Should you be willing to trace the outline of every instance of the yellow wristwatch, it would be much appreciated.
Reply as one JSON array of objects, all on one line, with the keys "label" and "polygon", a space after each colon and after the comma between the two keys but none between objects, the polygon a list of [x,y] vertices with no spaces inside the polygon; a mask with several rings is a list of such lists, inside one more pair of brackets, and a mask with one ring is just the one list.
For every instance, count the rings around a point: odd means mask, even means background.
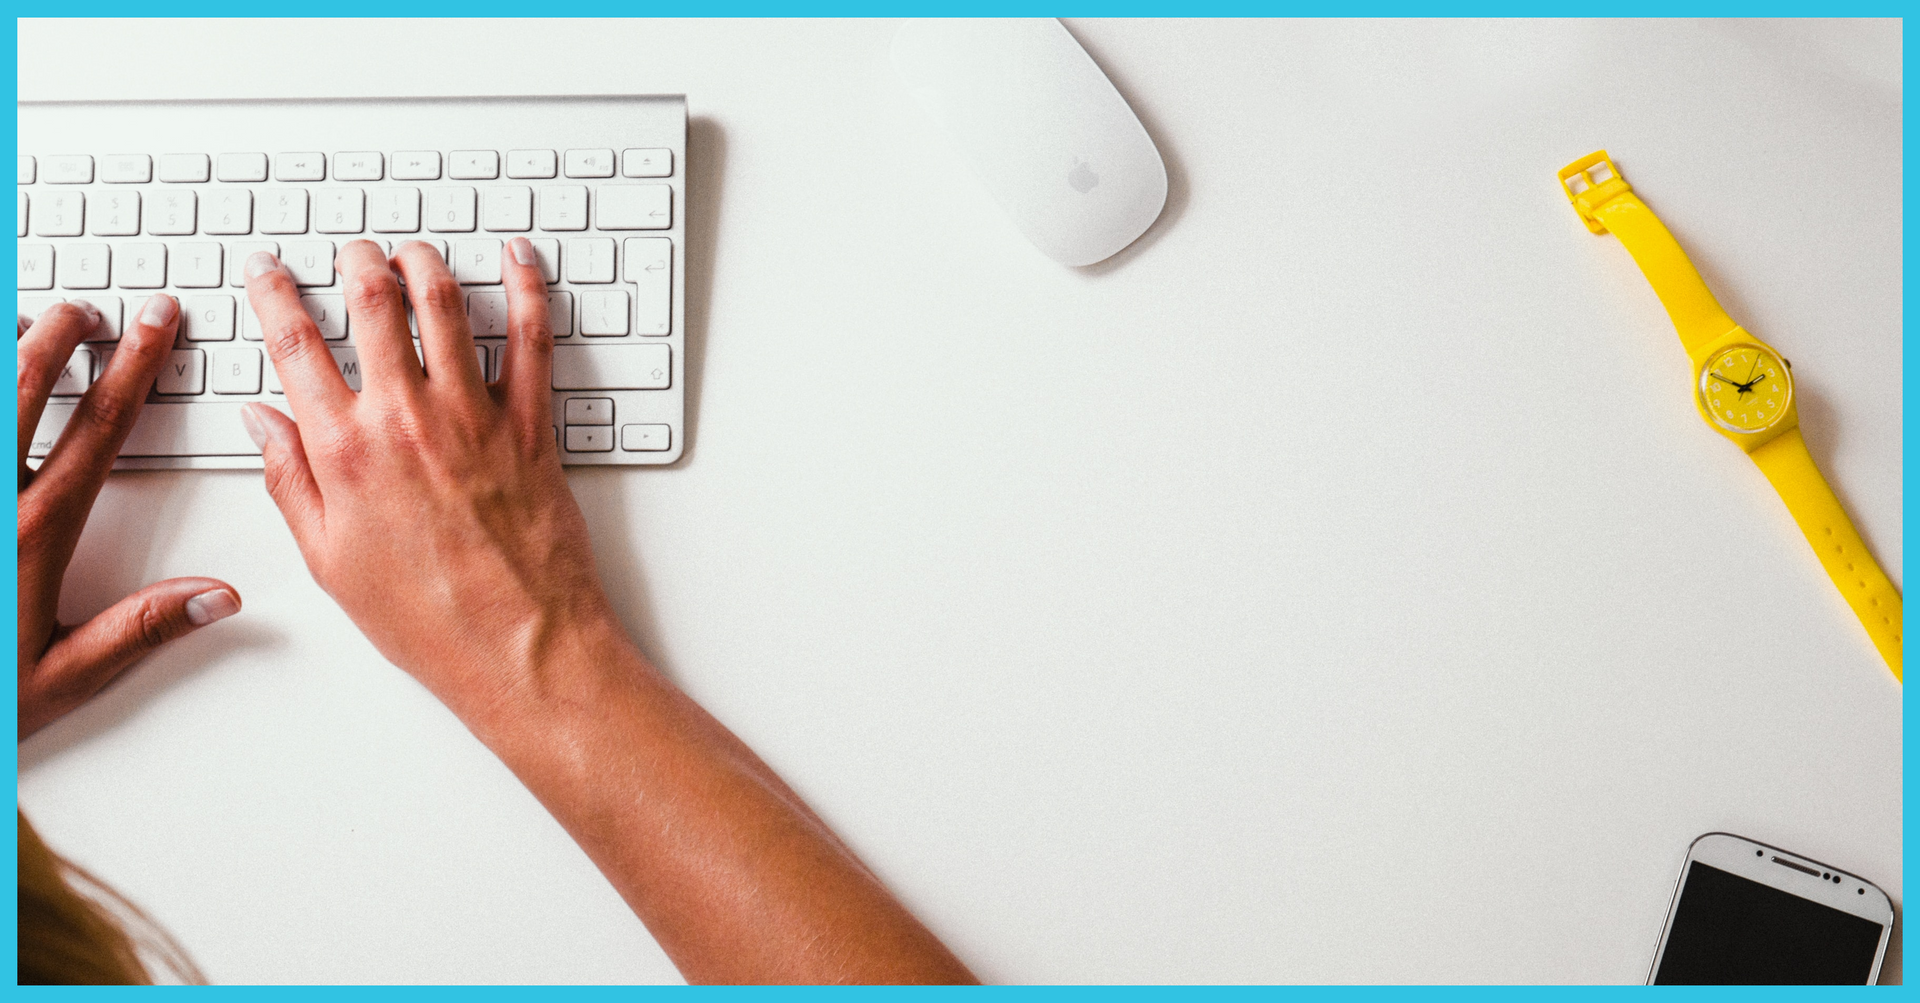
[{"label": "yellow wristwatch", "polygon": [[1558,175],[1561,186],[1587,227],[1596,234],[1614,233],[1639,265],[1673,321],[1694,372],[1693,401],[1707,425],[1741,447],[1773,484],[1826,570],[1898,680],[1902,672],[1902,597],[1870,553],[1813,460],[1800,433],[1790,366],[1778,352],[1737,325],[1720,306],[1673,236],[1631,189],[1602,150],[1567,165]]}]

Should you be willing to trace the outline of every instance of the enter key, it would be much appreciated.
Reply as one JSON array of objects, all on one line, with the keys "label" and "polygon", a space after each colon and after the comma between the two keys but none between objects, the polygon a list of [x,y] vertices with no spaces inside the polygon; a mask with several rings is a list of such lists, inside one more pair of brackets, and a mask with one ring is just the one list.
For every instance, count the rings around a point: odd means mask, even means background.
[{"label": "enter key", "polygon": [[669,335],[671,328],[673,254],[672,241],[668,238],[627,238],[624,243],[625,281],[636,286],[635,332],[640,335],[657,336]]}]

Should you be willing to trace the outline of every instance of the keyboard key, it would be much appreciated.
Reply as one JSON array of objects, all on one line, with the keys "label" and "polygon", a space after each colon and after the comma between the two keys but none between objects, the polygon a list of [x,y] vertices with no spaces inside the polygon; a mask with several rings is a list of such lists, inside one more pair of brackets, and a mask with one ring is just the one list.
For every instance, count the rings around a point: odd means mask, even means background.
[{"label": "keyboard key", "polygon": [[560,244],[557,238],[530,238],[529,241],[535,250],[536,258],[542,269],[544,279],[549,285],[559,281]]},{"label": "keyboard key", "polygon": [[123,301],[117,296],[101,296],[75,297],[69,301],[76,303],[90,303],[100,314],[101,320],[97,327],[84,340],[92,342],[105,342],[116,341],[120,338],[123,327]]},{"label": "keyboard key", "polygon": [[629,178],[643,178],[670,177],[672,173],[673,155],[671,149],[657,148],[648,149],[628,149],[623,152],[622,165],[622,175]]},{"label": "keyboard key", "polygon": [[156,393],[166,395],[197,395],[205,392],[205,353],[198,349],[173,350],[168,361],[163,365],[154,387]]},{"label": "keyboard key", "polygon": [[117,286],[128,289],[158,289],[166,286],[167,262],[167,245],[160,243],[126,243],[118,246],[117,251],[118,264],[114,271]]},{"label": "keyboard key", "polygon": [[427,230],[434,232],[472,232],[475,228],[476,204],[476,192],[472,187],[434,187],[428,190],[428,211]]},{"label": "keyboard key", "polygon": [[158,170],[159,180],[164,183],[204,183],[210,179],[210,159],[206,154],[194,154],[167,154],[160,157]]},{"label": "keyboard key", "polygon": [[140,233],[140,220],[141,198],[138,190],[96,192],[94,196],[91,215],[91,232],[98,236],[128,236]]},{"label": "keyboard key", "polygon": [[[243,296],[238,300],[237,311],[241,320],[241,338],[248,341],[263,341],[263,329],[257,314],[250,306]],[[269,364],[269,378],[273,392],[279,392],[277,380],[271,373],[271,367]]]},{"label": "keyboard key", "polygon": [[499,178],[499,154],[495,151],[469,151],[453,151],[449,156],[448,177],[457,180],[489,180]]},{"label": "keyboard key", "polygon": [[476,357],[477,370],[483,382],[491,382],[497,378],[493,368],[489,365],[490,357],[498,357],[498,350],[492,350],[486,345],[475,345],[474,349]]},{"label": "keyboard key", "polygon": [[565,424],[570,425],[613,425],[614,401],[610,398],[571,398],[565,401],[564,410]]},{"label": "keyboard key", "polygon": [[18,290],[44,290],[53,288],[55,255],[53,246],[49,244],[17,244],[17,254]]},{"label": "keyboard key", "polygon": [[109,245],[96,243],[68,244],[62,248],[57,266],[58,282],[63,289],[104,289],[108,286],[110,259]]},{"label": "keyboard key", "polygon": [[257,394],[261,392],[262,372],[261,352],[257,349],[247,348],[229,348],[212,351],[212,389],[215,394]]},{"label": "keyboard key", "polygon": [[671,445],[671,426],[664,424],[628,424],[621,427],[621,448],[627,451],[667,451]]},{"label": "keyboard key", "polygon": [[565,448],[572,452],[607,452],[613,450],[613,436],[611,427],[583,426],[568,426],[565,430]]},{"label": "keyboard key", "polygon": [[358,188],[328,188],[318,190],[315,195],[314,230],[320,233],[343,234],[361,233],[365,229],[364,220],[365,198],[363,190]]},{"label": "keyboard key", "polygon": [[567,241],[565,268],[568,281],[572,283],[609,283],[614,281],[614,241],[610,238],[580,238]]},{"label": "keyboard key", "polygon": [[100,180],[105,183],[149,183],[152,178],[152,158],[146,154],[121,154],[104,156],[100,165]]},{"label": "keyboard key", "polygon": [[305,189],[293,188],[267,190],[262,196],[261,206],[260,232],[270,234],[305,234],[308,228],[309,193]]},{"label": "keyboard key", "polygon": [[28,233],[28,221],[29,199],[25,190],[17,191],[18,200],[17,213],[17,237],[25,237]]},{"label": "keyboard key", "polygon": [[52,296],[23,296],[16,299],[17,314],[31,322],[37,321],[41,313],[55,305],[64,302],[63,298]]},{"label": "keyboard key", "polygon": [[629,330],[629,297],[625,291],[584,291],[579,294],[580,308],[580,333],[584,336],[625,336]]},{"label": "keyboard key", "polygon": [[420,189],[409,187],[396,188],[378,188],[371,191],[368,196],[369,204],[368,208],[372,231],[378,233],[414,233],[420,230]]},{"label": "keyboard key", "polygon": [[252,231],[252,191],[244,189],[216,188],[208,190],[202,203],[201,228],[205,233],[212,235],[245,235]]},{"label": "keyboard key", "polygon": [[31,218],[36,236],[77,236],[81,234],[84,214],[84,195],[78,191],[37,191],[30,196]]},{"label": "keyboard key", "polygon": [[635,285],[636,308],[635,327],[636,333],[649,336],[668,335],[671,329],[672,287],[672,243],[669,238],[627,238],[624,242],[625,264],[625,280]]},{"label": "keyboard key", "polygon": [[338,181],[378,181],[384,177],[384,156],[377,151],[336,153],[334,160],[334,179]]},{"label": "keyboard key", "polygon": [[482,213],[482,228],[491,232],[522,232],[530,230],[532,225],[532,192],[530,188],[514,186],[495,186],[485,190]]},{"label": "keyboard key", "polygon": [[44,158],[42,182],[48,184],[90,184],[94,177],[94,166],[93,157],[86,155],[57,155]]},{"label": "keyboard key", "polygon": [[329,349],[342,377],[350,388],[357,392],[362,389],[361,372],[358,362],[357,349],[352,347],[337,347]]},{"label": "keyboard key", "polygon": [[394,153],[392,175],[395,180],[438,180],[441,175],[441,154],[437,151],[402,151]]},{"label": "keyboard key", "polygon": [[244,287],[246,283],[244,271],[246,261],[253,253],[263,252],[279,256],[279,244],[275,242],[258,241],[256,242],[236,242],[227,247],[229,284],[236,287]]},{"label": "keyboard key", "polygon": [[80,346],[69,358],[55,382],[51,392],[52,396],[78,396],[86,392],[92,381],[94,356],[93,350]]},{"label": "keyboard key", "polygon": [[[246,434],[239,417],[239,403],[149,403],[144,406],[140,416],[121,448],[122,457],[193,456],[258,456],[260,451]],[[31,443],[29,455],[39,457],[47,454],[76,409],[74,404],[51,404],[45,411]]]},{"label": "keyboard key", "polygon": [[268,179],[268,159],[265,153],[224,153],[218,157],[216,176],[220,182],[262,182]]},{"label": "keyboard key", "polygon": [[172,257],[173,283],[182,288],[216,288],[221,285],[222,244],[207,242],[193,242],[174,245]]},{"label": "keyboard key", "polygon": [[576,231],[585,230],[587,225],[587,189],[583,186],[548,186],[541,189],[540,204],[540,228],[549,231]]},{"label": "keyboard key", "polygon": [[597,191],[596,226],[604,230],[665,229],[672,225],[671,186],[663,184],[648,184],[638,185],[613,184],[601,186]]},{"label": "keyboard key", "polygon": [[505,337],[508,333],[508,303],[504,293],[476,292],[469,294],[467,304],[469,324],[474,337]]},{"label": "keyboard key", "polygon": [[319,152],[279,153],[275,158],[275,180],[286,182],[305,182],[322,181],[325,177],[325,155]]},{"label": "keyboard key", "polygon": [[17,155],[18,169],[18,184],[23,185],[34,184],[36,177],[36,163],[35,158],[29,155]]},{"label": "keyboard key", "polygon": [[665,389],[671,386],[671,348],[666,344],[651,343],[636,345],[563,345],[554,347],[552,366],[552,387],[556,390]]},{"label": "keyboard key", "polygon": [[185,297],[182,302],[182,318],[184,338],[190,342],[213,341],[233,341],[235,334],[235,298],[223,295]]},{"label": "keyboard key", "polygon": [[286,252],[282,257],[282,262],[292,274],[297,285],[305,287],[331,286],[335,279],[334,264],[335,246],[332,241],[297,241],[286,244]]},{"label": "keyboard key", "polygon": [[553,335],[557,338],[571,337],[573,325],[573,300],[572,293],[567,291],[550,291],[547,295],[550,327]]},{"label": "keyboard key", "polygon": [[454,276],[460,284],[499,284],[502,280],[500,260],[502,245],[498,239],[484,238],[454,241],[450,261]]},{"label": "keyboard key", "polygon": [[300,298],[302,307],[313,321],[324,340],[331,341],[345,340],[349,333],[349,321],[343,295],[304,295]]},{"label": "keyboard key", "polygon": [[508,152],[506,173],[509,178],[524,179],[542,179],[555,177],[557,160],[555,150],[517,150]]},{"label": "keyboard key", "polygon": [[153,236],[190,235],[195,233],[197,200],[196,192],[189,190],[155,192],[147,210],[147,232]]},{"label": "keyboard key", "polygon": [[614,175],[614,162],[613,151],[608,149],[596,150],[568,150],[565,155],[565,175],[570,178],[608,178]]}]

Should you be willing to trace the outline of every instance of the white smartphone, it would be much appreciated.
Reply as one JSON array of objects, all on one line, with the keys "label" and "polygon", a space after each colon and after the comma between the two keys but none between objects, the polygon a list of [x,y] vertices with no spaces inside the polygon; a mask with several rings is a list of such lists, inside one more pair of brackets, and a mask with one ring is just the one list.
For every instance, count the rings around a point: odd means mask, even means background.
[{"label": "white smartphone", "polygon": [[1787,984],[1873,984],[1877,981],[1895,917],[1890,898],[1873,883],[1819,862],[1759,842],[1726,833],[1709,833],[1694,840],[1684,863],[1648,977],[1648,984],[1782,985]]}]

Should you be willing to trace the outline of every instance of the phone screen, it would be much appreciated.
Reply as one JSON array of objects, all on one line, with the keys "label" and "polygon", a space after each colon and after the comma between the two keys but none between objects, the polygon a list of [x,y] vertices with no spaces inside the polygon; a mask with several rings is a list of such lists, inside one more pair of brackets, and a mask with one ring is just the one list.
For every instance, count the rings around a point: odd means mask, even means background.
[{"label": "phone screen", "polygon": [[1871,974],[1883,930],[1881,924],[1693,860],[1689,865],[1654,984],[1864,984]]}]

